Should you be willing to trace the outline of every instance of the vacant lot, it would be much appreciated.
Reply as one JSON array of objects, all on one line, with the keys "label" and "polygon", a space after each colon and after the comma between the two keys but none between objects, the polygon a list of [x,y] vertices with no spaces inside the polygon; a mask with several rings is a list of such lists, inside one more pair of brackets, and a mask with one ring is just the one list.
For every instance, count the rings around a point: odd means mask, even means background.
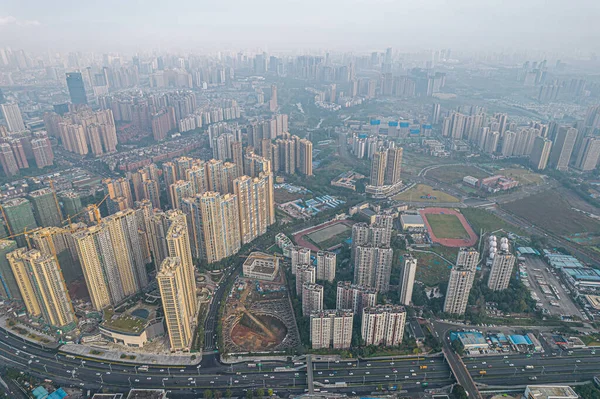
[{"label": "vacant lot", "polygon": [[347,239],[351,236],[351,228],[343,223],[338,223],[326,227],[322,229],[313,232],[305,236],[322,249],[326,249],[334,246],[342,242]]},{"label": "vacant lot", "polygon": [[416,280],[420,281],[430,287],[438,285],[439,283],[448,281],[451,266],[441,258],[432,253],[416,252],[411,252],[412,255],[417,258]]},{"label": "vacant lot", "polygon": [[491,212],[487,210],[479,208],[464,208],[460,210],[476,233],[479,234],[481,230],[486,233],[494,232],[500,230],[517,234],[518,235],[527,236],[528,234],[517,227],[503,220]]},{"label": "vacant lot", "polygon": [[298,193],[291,193],[283,189],[274,189],[274,197],[275,203],[280,204],[286,203],[294,200],[307,198],[308,197],[304,194]]},{"label": "vacant lot", "polygon": [[554,191],[549,190],[526,198],[505,204],[503,207],[509,211],[529,221],[533,224],[548,230],[559,235],[570,235],[578,233],[600,233],[600,223],[582,213],[573,210],[568,202],[561,197]]},{"label": "vacant lot", "polygon": [[457,239],[470,238],[469,235],[461,223],[457,216],[450,214],[427,214],[426,217],[429,224],[430,225],[434,235],[438,238],[444,238]]},{"label": "vacant lot", "polygon": [[[410,189],[393,197],[393,199],[398,200],[416,202],[445,203],[449,203],[460,202],[457,198],[441,191],[435,190],[430,186],[422,184],[418,184]],[[420,198],[428,196],[432,197],[430,199],[424,198]]]},{"label": "vacant lot", "polygon": [[455,166],[440,167],[427,172],[427,176],[447,183],[457,183],[462,181],[463,177],[467,176],[471,176],[477,178],[481,178],[489,176],[489,174],[476,167],[472,166],[464,165],[457,165]]},{"label": "vacant lot", "polygon": [[497,172],[507,177],[510,177],[518,181],[522,185],[537,185],[543,183],[542,175],[520,168],[513,168],[500,170]]}]

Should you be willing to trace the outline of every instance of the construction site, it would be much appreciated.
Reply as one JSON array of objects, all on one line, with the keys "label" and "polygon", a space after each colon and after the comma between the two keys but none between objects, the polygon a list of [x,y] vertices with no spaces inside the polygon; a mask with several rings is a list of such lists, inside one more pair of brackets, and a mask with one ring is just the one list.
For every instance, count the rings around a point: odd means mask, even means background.
[{"label": "construction site", "polygon": [[227,353],[240,353],[270,351],[284,351],[289,348],[296,348],[300,343],[299,334],[288,294],[281,273],[274,281],[263,281],[241,277],[236,280],[228,296],[223,317],[223,342]]}]

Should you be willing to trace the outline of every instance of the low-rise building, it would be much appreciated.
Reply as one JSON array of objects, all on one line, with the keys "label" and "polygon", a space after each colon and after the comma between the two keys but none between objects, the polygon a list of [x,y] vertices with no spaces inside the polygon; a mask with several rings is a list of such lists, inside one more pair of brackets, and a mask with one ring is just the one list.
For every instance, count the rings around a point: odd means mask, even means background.
[{"label": "low-rise building", "polygon": [[405,231],[421,231],[425,229],[425,224],[423,219],[420,215],[416,214],[402,214],[400,217],[401,228]]},{"label": "low-rise building", "polygon": [[243,263],[243,273],[244,277],[262,280],[273,281],[277,276],[279,269],[279,259],[275,256],[268,255],[260,252],[252,252]]},{"label": "low-rise building", "polygon": [[580,397],[577,394],[572,388],[568,386],[550,385],[528,385],[525,390],[524,397],[526,399],[576,399]]}]

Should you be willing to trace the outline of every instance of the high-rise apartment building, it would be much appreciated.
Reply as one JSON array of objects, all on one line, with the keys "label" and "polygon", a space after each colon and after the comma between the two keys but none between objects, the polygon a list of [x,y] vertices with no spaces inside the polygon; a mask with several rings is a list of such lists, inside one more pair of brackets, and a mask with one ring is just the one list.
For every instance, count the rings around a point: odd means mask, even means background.
[{"label": "high-rise apartment building", "polygon": [[361,335],[365,345],[374,345],[397,346],[402,343],[406,318],[406,312],[404,307],[395,305],[381,305],[364,309],[362,316]]},{"label": "high-rise apartment building", "polygon": [[9,262],[19,276],[18,281],[22,296],[28,298],[28,303],[32,310],[32,316],[41,315],[48,324],[56,328],[74,328],[77,321],[61,270],[56,257],[43,254],[37,250],[26,251],[22,248],[9,254]]},{"label": "high-rise apartment building", "polygon": [[313,176],[312,157],[313,147],[312,142],[304,138],[297,141],[297,147],[299,151],[299,155],[297,159],[298,164],[297,168],[300,172],[302,174],[306,176]]},{"label": "high-rise apartment building", "polygon": [[300,265],[310,265],[311,263],[310,255],[311,253],[310,249],[298,246],[295,246],[290,249],[291,263],[291,270],[293,275],[297,275],[297,270]]},{"label": "high-rise apartment building", "polygon": [[107,178],[102,181],[105,193],[109,196],[107,200],[107,206],[110,214],[119,211],[123,211],[134,207],[134,199],[131,190],[129,179],[123,178],[111,179],[113,178]]},{"label": "high-rise apartment building", "polygon": [[264,176],[261,178],[251,178],[248,176],[243,176],[233,180],[234,192],[238,200],[240,231],[243,244],[249,243],[262,234],[266,233],[270,221],[269,214],[269,180]]},{"label": "high-rise apartment building", "polygon": [[271,89],[271,96],[269,104],[269,108],[271,112],[273,112],[277,111],[278,106],[277,91],[277,86],[272,84]]},{"label": "high-rise apartment building", "polygon": [[44,188],[31,192],[29,195],[33,208],[34,214],[38,225],[42,227],[57,226],[62,226],[62,217],[58,202],[54,192],[49,188]]},{"label": "high-rise apartment building", "polygon": [[211,191],[203,194],[200,200],[204,235],[204,240],[206,247],[206,258],[209,264],[233,255],[237,253],[241,247],[241,242],[238,204],[237,197],[231,194],[222,195],[216,192]]},{"label": "high-rise apartment building", "polygon": [[[2,205],[8,225],[12,234],[18,234],[22,233],[26,230],[32,230],[37,227],[37,224],[29,201],[23,198],[15,198],[4,202]],[[22,235],[15,238],[19,246],[26,246],[26,242],[25,237]]]},{"label": "high-rise apartment building", "polygon": [[231,144],[231,150],[233,163],[237,166],[238,174],[240,176],[244,175],[244,166],[243,151],[242,142],[238,141],[233,141]]},{"label": "high-rise apartment building", "polygon": [[600,137],[588,136],[583,139],[582,144],[579,150],[575,164],[575,168],[581,171],[586,172],[594,170],[598,165],[600,157]]},{"label": "high-rise apartment building", "polygon": [[15,276],[7,259],[7,254],[17,249],[17,243],[13,240],[2,239],[0,242],[0,297],[7,299],[21,300],[21,294]]},{"label": "high-rise apartment building", "polygon": [[385,175],[384,184],[389,185],[397,184],[400,180],[401,169],[403,152],[403,148],[391,148],[387,150],[387,154],[386,169]]},{"label": "high-rise apartment building", "polygon": [[52,148],[51,143],[48,137],[44,135],[31,140],[31,145],[33,154],[36,164],[37,168],[41,169],[53,165],[54,155]]},{"label": "high-rise apartment building", "polygon": [[181,204],[184,198],[190,197],[194,194],[193,192],[191,183],[189,181],[179,180],[169,186],[169,190],[170,194],[169,197],[170,201],[170,205],[172,209],[181,209]]},{"label": "high-rise apartment building", "polygon": [[6,176],[11,177],[17,174],[20,169],[18,165],[12,149],[9,143],[0,143],[0,164]]},{"label": "high-rise apartment building", "polygon": [[417,259],[408,253],[403,256],[403,262],[400,274],[400,285],[399,300],[400,304],[405,305],[410,305],[412,302],[412,296],[417,266]]},{"label": "high-rise apartment building", "polygon": [[310,315],[310,332],[312,349],[332,348],[336,349],[346,349],[350,348],[352,336],[353,318],[353,313],[349,310],[338,309],[336,310],[325,310],[312,312]]},{"label": "high-rise apartment building", "polygon": [[197,259],[204,260],[206,259],[204,235],[202,219],[201,202],[202,194],[197,194],[189,198],[184,198],[181,204],[181,209],[186,217],[188,231],[192,257]]},{"label": "high-rise apartment building", "polygon": [[302,285],[302,312],[303,316],[309,316],[312,312],[317,311],[323,310],[323,297],[324,287],[321,285],[307,282]]},{"label": "high-rise apartment building", "polygon": [[543,137],[539,136],[535,138],[532,151],[530,157],[530,162],[533,168],[537,170],[544,170],[547,165],[551,151],[552,145],[552,141]]},{"label": "high-rise apartment building", "polygon": [[372,246],[358,246],[356,249],[354,275],[354,284],[372,288],[379,292],[387,292],[389,289],[389,283],[391,272],[393,253],[392,248],[380,248]]},{"label": "high-rise apartment building", "polygon": [[87,228],[86,226],[80,223],[73,223],[67,228],[58,227],[50,226],[52,227],[39,228],[27,234],[32,247],[49,256],[56,256],[66,282],[69,283],[77,279],[82,276],[82,272],[81,268],[72,236],[72,233]]},{"label": "high-rise apartment building", "polygon": [[189,182],[191,186],[191,190],[193,194],[202,194],[205,192],[209,191],[208,179],[206,169],[204,163],[199,163],[192,166],[191,168],[186,170],[185,180]]},{"label": "high-rise apartment building", "polygon": [[467,307],[469,294],[472,287],[480,254],[474,248],[460,248],[457,258],[456,264],[451,271],[444,306],[444,312],[448,313],[461,315],[465,312]]},{"label": "high-rise apartment building", "polygon": [[384,185],[386,168],[387,166],[387,158],[385,152],[376,152],[373,156],[371,163],[371,169],[370,184],[374,186],[380,186]]},{"label": "high-rise apartment building", "polygon": [[515,256],[510,251],[508,240],[507,238],[503,237],[500,244],[500,250],[495,253],[494,256],[487,285],[491,290],[498,291],[507,289],[509,285],[515,261]]},{"label": "high-rise apartment building", "polygon": [[194,315],[190,314],[188,310],[190,306],[186,293],[186,274],[180,258],[166,258],[162,263],[159,271],[157,275],[157,282],[159,287],[165,320],[170,343],[170,348],[172,352],[179,351],[189,351],[193,338],[193,329],[192,324],[194,320]]},{"label": "high-rise apartment building", "polygon": [[299,265],[297,269],[296,276],[296,293],[300,298],[302,295],[302,290],[303,284],[308,283],[316,283],[316,269],[313,265],[305,264],[303,265]]},{"label": "high-rise apartment building", "polygon": [[2,109],[2,113],[7,123],[9,132],[18,132],[22,131],[26,129],[18,104],[14,103],[7,103],[3,104],[0,104],[0,108]]},{"label": "high-rise apartment building", "polygon": [[563,171],[568,169],[569,164],[575,143],[577,139],[578,133],[577,129],[564,126],[559,128],[550,153],[549,163],[558,170]]},{"label": "high-rise apartment building", "polygon": [[71,103],[75,105],[86,104],[88,103],[87,97],[84,85],[82,74],[79,72],[70,72],[66,74],[66,81],[68,89],[70,95]]},{"label": "high-rise apartment building", "polygon": [[336,271],[336,254],[331,252],[323,251],[318,251],[317,255],[316,280],[326,280],[330,282],[334,282]]},{"label": "high-rise apartment building", "polygon": [[361,315],[364,308],[376,306],[377,292],[373,289],[352,284],[350,281],[340,281],[337,285],[336,305],[336,309],[350,309],[355,313],[353,314]]}]

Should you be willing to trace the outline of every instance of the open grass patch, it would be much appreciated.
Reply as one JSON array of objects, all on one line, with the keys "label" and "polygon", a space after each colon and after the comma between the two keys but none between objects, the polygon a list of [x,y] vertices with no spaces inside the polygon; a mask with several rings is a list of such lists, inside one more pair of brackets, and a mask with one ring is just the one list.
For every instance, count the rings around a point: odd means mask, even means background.
[{"label": "open grass patch", "polygon": [[394,200],[417,202],[440,203],[452,203],[459,202],[459,199],[449,194],[438,190],[434,190],[430,185],[418,184],[417,185],[404,192],[401,193],[393,197]]}]

